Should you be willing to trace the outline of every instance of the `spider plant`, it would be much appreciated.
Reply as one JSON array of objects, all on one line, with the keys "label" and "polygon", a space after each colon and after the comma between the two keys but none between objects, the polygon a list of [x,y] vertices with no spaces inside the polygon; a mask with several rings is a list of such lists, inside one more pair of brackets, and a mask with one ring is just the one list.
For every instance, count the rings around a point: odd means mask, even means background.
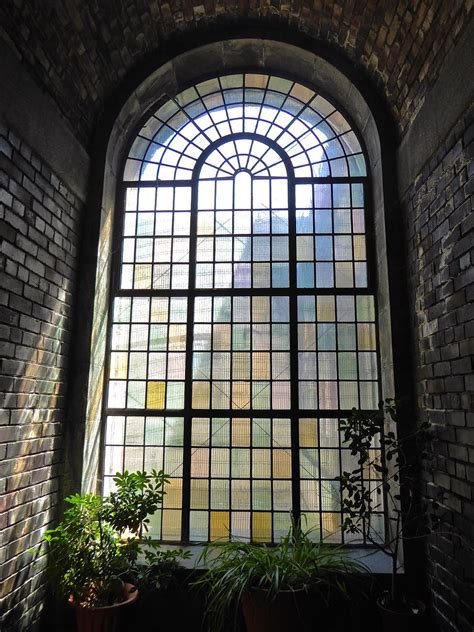
[{"label": "spider plant", "polygon": [[212,542],[207,546],[200,560],[207,568],[203,576],[193,583],[203,586],[207,591],[206,614],[211,623],[211,629],[216,632],[226,629],[230,617],[234,630],[238,619],[239,606],[243,597],[255,589],[265,591],[267,601],[273,601],[281,591],[301,592],[319,596],[324,604],[328,604],[334,593],[348,599],[348,583],[352,583],[354,577],[360,580],[368,571],[363,564],[349,558],[343,548],[313,541],[311,530],[304,531],[298,523],[293,523],[288,532],[276,546],[254,544],[238,540]]}]

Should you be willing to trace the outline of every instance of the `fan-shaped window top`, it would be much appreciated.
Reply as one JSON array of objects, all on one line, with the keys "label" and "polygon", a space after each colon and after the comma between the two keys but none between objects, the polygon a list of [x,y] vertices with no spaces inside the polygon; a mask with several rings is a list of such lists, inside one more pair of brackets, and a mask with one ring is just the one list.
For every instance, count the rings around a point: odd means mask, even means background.
[{"label": "fan-shaped window top", "polygon": [[[283,149],[292,163],[296,177],[358,177],[366,175],[365,162],[359,142],[348,121],[330,102],[314,91],[300,84],[282,78],[257,74],[234,74],[203,82],[182,92],[162,105],[144,125],[132,146],[125,168],[125,180],[190,180],[197,161],[204,150],[217,140],[235,134],[247,133],[261,136],[273,141]],[[228,168],[230,156],[221,155],[224,159],[221,164],[223,176]],[[256,164],[249,168],[259,170]]]}]

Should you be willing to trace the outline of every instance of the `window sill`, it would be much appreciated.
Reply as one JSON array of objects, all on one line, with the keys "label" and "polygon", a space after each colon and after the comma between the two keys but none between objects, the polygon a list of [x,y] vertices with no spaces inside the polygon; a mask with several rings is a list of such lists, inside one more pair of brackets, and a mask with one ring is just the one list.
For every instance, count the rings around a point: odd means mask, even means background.
[{"label": "window sill", "polygon": [[[392,570],[390,558],[382,552],[369,547],[352,547],[348,546],[346,549],[349,557],[362,563],[373,573],[379,575],[390,575]],[[192,555],[187,559],[180,561],[181,566],[187,569],[204,568],[204,564],[198,560],[206,547],[200,544],[179,546],[163,544],[159,547],[164,550],[174,550],[179,548],[185,551],[189,551]],[[404,574],[403,567],[398,570],[398,574]]]}]

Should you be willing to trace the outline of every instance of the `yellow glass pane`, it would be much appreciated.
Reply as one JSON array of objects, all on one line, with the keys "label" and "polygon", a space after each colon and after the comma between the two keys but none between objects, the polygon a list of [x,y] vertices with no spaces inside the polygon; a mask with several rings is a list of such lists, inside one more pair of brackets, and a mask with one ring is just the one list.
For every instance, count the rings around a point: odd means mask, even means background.
[{"label": "yellow glass pane", "polygon": [[317,300],[317,322],[334,322],[336,314],[335,309],[335,301],[334,296],[320,296]]},{"label": "yellow glass pane", "polygon": [[376,340],[375,325],[371,323],[360,323],[357,325],[358,335],[358,346],[359,350],[376,350]]},{"label": "yellow glass pane", "polygon": [[248,409],[250,406],[250,402],[251,398],[250,393],[250,382],[234,382],[232,385],[232,408],[237,409]]},{"label": "yellow glass pane", "polygon": [[181,541],[181,510],[167,509],[163,509],[162,528],[162,539],[168,541]]},{"label": "yellow glass pane", "polygon": [[194,381],[192,389],[192,407],[198,409],[209,408],[210,390],[210,386],[209,382],[204,382]]},{"label": "yellow glass pane", "polygon": [[219,539],[228,539],[230,530],[229,513],[230,512],[214,511],[210,513],[210,537],[211,541]]},{"label": "yellow glass pane", "polygon": [[271,541],[272,531],[272,514],[269,512],[254,512],[252,515],[252,540],[256,542],[267,542]]},{"label": "yellow glass pane", "polygon": [[253,379],[260,380],[266,380],[270,379],[270,353],[252,353],[252,375]]},{"label": "yellow glass pane", "polygon": [[165,406],[165,388],[166,384],[162,381],[149,381],[147,389],[147,408],[152,409],[163,409]]},{"label": "yellow glass pane", "polygon": [[236,447],[243,446],[250,446],[250,419],[246,418],[242,419],[237,418],[232,421],[232,445]]},{"label": "yellow glass pane", "polygon": [[284,450],[273,450],[273,478],[291,478],[291,452]]},{"label": "yellow glass pane", "polygon": [[191,509],[207,509],[209,506],[209,484],[207,480],[191,480]]},{"label": "yellow glass pane", "polygon": [[163,501],[163,508],[165,509],[174,508],[172,509],[181,508],[182,504],[182,479],[168,479],[171,481],[165,487],[165,495]]},{"label": "yellow glass pane", "polygon": [[111,353],[110,372],[110,379],[127,379],[128,358],[128,354],[125,352],[117,352]]},{"label": "yellow glass pane", "polygon": [[318,424],[317,419],[312,419],[306,418],[304,419],[300,419],[299,426],[299,439],[300,447],[318,447]]},{"label": "yellow glass pane", "polygon": [[366,260],[366,255],[365,236],[361,235],[354,235],[353,239],[354,249],[354,260]]}]

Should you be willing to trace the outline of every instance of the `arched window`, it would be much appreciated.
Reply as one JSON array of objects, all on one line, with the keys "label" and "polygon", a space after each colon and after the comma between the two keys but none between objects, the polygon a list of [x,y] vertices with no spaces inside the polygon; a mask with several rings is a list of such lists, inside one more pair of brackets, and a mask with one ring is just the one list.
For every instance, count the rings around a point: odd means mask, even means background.
[{"label": "arched window", "polygon": [[[204,81],[168,100],[149,118],[134,141],[124,168],[123,213],[118,216],[120,240],[116,255],[108,351],[103,470],[106,492],[116,470],[165,469],[171,480],[162,510],[152,519],[150,535],[168,542],[202,542],[231,535],[259,542],[276,542],[289,526],[290,514],[306,516],[307,525],[334,543],[343,541],[339,484],[333,479],[345,469],[352,469],[350,452],[341,445],[339,422],[352,408],[375,409],[380,397],[379,386],[373,256],[367,237],[368,172],[360,140],[340,110],[316,91],[293,81],[264,74],[232,74]],[[374,518],[383,534],[383,508]]]}]

